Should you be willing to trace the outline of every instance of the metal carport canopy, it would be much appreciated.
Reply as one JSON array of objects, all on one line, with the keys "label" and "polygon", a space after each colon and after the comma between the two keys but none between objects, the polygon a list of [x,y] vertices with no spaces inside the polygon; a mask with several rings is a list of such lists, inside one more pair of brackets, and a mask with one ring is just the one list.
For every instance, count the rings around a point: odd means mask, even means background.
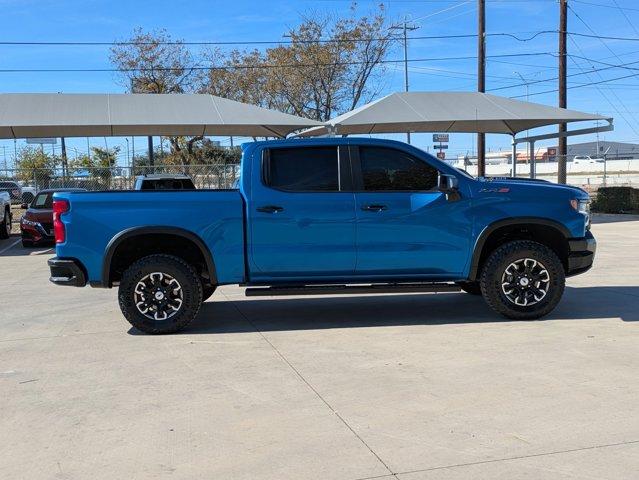
[{"label": "metal carport canopy", "polygon": [[514,135],[520,132],[537,127],[570,122],[605,120],[611,123],[612,119],[603,116],[527,102],[476,92],[396,92],[327,121],[323,127],[312,128],[302,132],[300,136],[312,136],[332,133],[341,135],[358,134],[419,132],[442,132],[493,133]]},{"label": "metal carport canopy", "polygon": [[47,137],[81,137],[104,136],[171,136],[222,135],[284,137],[293,131],[322,124],[316,121],[207,94],[0,94],[0,139]]}]

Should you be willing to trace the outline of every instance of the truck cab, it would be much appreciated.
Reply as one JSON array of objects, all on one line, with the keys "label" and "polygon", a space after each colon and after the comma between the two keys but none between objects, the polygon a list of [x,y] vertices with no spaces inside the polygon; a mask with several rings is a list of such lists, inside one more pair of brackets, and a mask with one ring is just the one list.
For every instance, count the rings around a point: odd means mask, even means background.
[{"label": "truck cab", "polygon": [[111,288],[118,285],[122,312],[135,327],[150,333],[164,333],[184,328],[196,314],[199,306],[221,284],[247,285],[247,295],[269,295],[452,291],[459,290],[482,296],[496,312],[513,319],[538,318],[552,311],[561,297],[566,276],[584,272],[592,265],[596,244],[589,230],[588,194],[578,188],[522,179],[473,177],[406,143],[357,137],[255,142],[244,145],[238,190],[154,191],[55,194],[59,203],[57,257],[50,261],[53,283]]}]

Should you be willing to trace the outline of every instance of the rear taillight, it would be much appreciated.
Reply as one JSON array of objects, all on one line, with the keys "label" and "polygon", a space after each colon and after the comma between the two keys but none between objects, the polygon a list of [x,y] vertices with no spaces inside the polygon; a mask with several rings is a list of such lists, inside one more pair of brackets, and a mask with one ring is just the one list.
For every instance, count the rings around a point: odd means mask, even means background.
[{"label": "rear taillight", "polygon": [[66,200],[53,200],[53,225],[55,241],[57,243],[61,243],[65,242],[66,238],[65,226],[60,217],[64,213],[69,211],[69,202]]}]

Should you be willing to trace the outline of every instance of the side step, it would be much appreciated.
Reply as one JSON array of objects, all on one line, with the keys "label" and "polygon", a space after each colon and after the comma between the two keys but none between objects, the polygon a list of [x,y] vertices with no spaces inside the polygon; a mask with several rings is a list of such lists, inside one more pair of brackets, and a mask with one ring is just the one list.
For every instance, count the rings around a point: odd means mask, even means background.
[{"label": "side step", "polygon": [[453,283],[395,283],[389,284],[349,285],[313,285],[291,286],[256,287],[246,288],[245,295],[249,297],[256,296],[277,296],[316,295],[347,294],[369,294],[392,293],[447,292],[456,292],[461,291],[460,287]]}]

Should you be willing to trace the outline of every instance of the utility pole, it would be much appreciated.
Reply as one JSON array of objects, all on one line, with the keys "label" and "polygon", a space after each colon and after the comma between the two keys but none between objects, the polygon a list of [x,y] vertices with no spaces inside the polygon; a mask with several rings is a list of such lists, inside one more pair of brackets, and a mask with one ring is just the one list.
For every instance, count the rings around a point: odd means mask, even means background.
[{"label": "utility pole", "polygon": [[[401,25],[395,25],[390,27],[390,30],[402,30],[403,36],[404,62],[404,80],[405,92],[409,91],[408,63],[408,39],[407,32],[417,30],[420,26],[413,25],[408,23],[406,17]],[[407,135],[407,143],[411,144],[411,136],[409,130],[406,135]]]},{"label": "utility pole", "polygon": [[[559,50],[558,61],[559,59],[558,74],[559,79],[558,92],[558,100],[560,108],[567,108],[567,12],[567,0],[559,0],[560,8],[559,43]],[[562,184],[566,184],[567,146],[567,137],[563,136],[559,138],[558,147],[558,183]],[[567,127],[566,123],[561,123],[558,130],[560,134],[567,131]]]},{"label": "utility pole", "polygon": [[[478,0],[478,92],[485,93],[485,56],[486,52],[485,41],[485,0]],[[485,134],[478,132],[477,139],[478,176],[485,176]]]}]

